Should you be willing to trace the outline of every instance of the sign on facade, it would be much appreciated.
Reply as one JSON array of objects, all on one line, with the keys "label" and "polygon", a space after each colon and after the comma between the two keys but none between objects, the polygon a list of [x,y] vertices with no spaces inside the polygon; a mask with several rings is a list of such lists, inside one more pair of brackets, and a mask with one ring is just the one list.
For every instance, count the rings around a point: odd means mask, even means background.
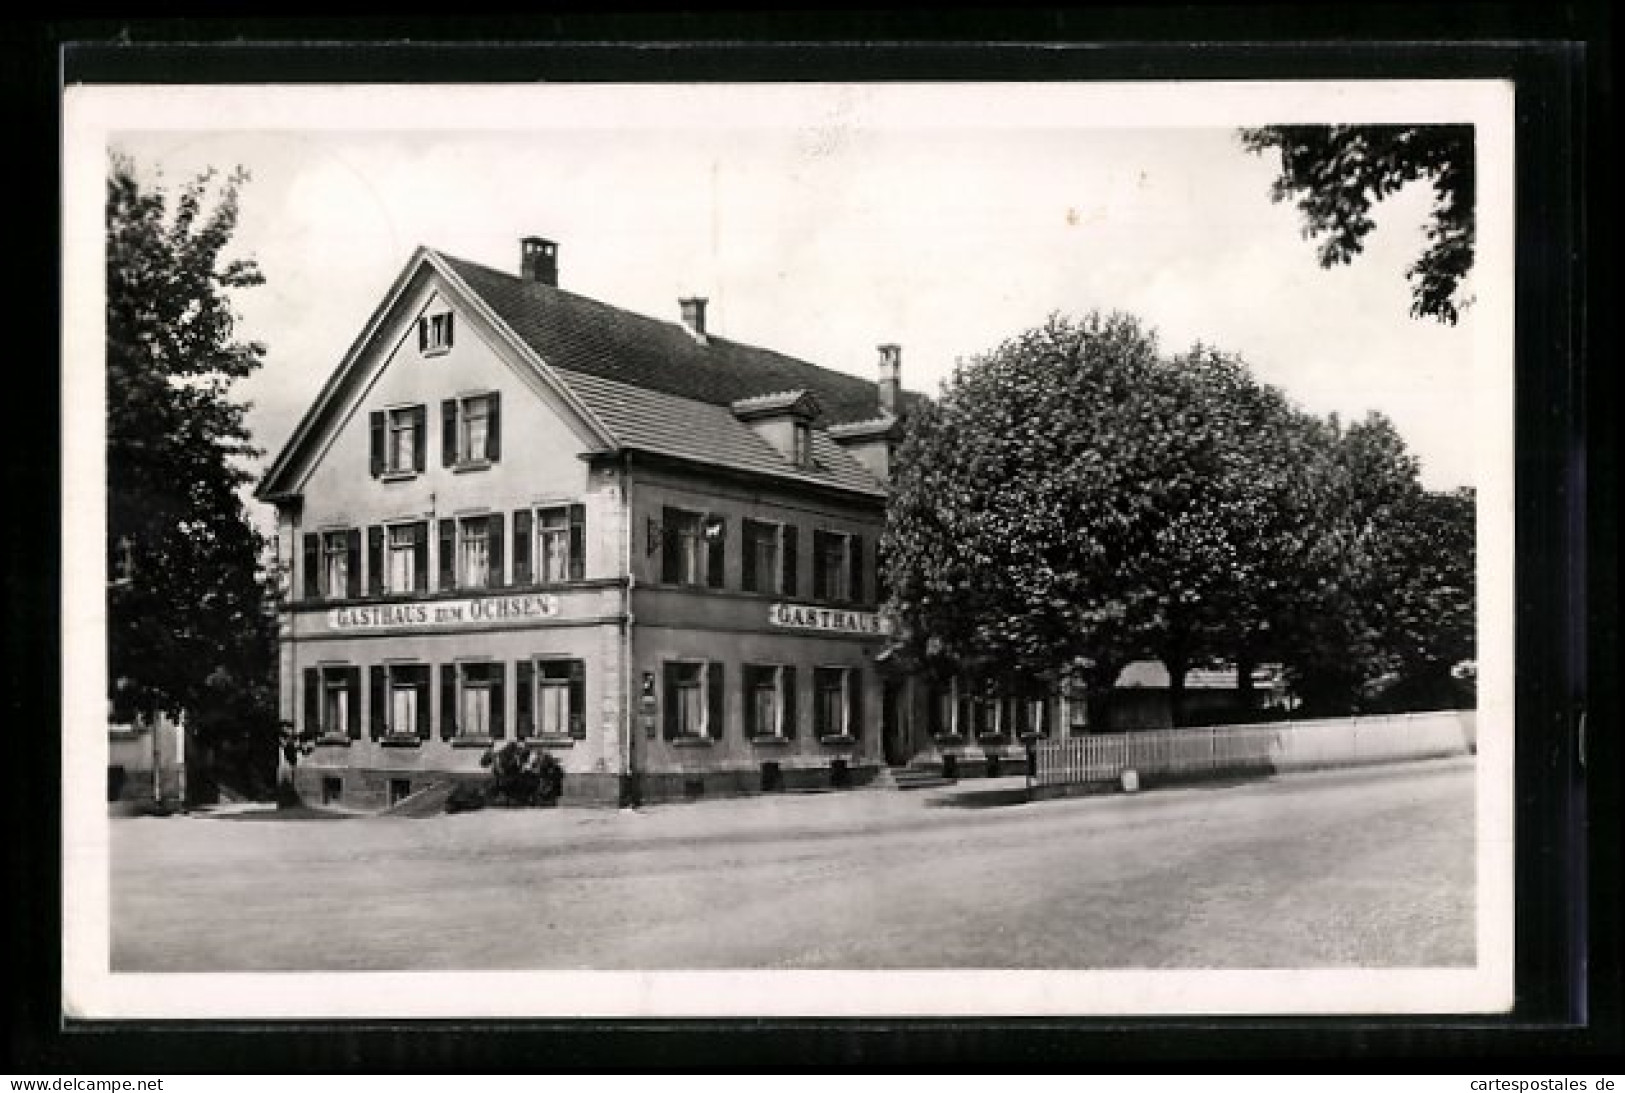
[{"label": "sign on facade", "polygon": [[776,603],[769,608],[769,622],[777,627],[869,636],[881,636],[891,633],[890,619],[877,613],[824,608],[786,603]]},{"label": "sign on facade", "polygon": [[558,616],[560,609],[558,596],[543,594],[527,594],[415,603],[340,607],[327,612],[328,625],[332,630],[357,631],[392,629],[426,629],[545,619]]}]

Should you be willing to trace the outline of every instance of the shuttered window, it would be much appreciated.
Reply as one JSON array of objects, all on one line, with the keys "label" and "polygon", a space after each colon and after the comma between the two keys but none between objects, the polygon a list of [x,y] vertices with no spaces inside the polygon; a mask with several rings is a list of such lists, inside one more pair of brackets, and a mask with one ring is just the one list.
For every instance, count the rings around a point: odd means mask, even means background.
[{"label": "shuttered window", "polygon": [[482,466],[499,461],[501,452],[501,401],[499,392],[487,392],[442,400],[442,462],[444,466],[469,467]]}]

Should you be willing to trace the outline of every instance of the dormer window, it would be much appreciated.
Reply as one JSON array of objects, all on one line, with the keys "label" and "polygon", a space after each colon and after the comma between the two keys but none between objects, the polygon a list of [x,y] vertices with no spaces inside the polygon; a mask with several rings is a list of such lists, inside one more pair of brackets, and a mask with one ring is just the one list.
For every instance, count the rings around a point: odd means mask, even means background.
[{"label": "dormer window", "polygon": [[730,407],[736,419],[750,426],[755,433],[775,449],[794,467],[805,470],[813,468],[812,424],[821,413],[819,402],[810,391],[798,389],[735,400]]},{"label": "dormer window", "polygon": [[811,425],[805,421],[796,421],[794,425],[793,437],[792,460],[797,467],[806,468],[812,466],[812,448]]},{"label": "dormer window", "polygon": [[454,316],[452,312],[448,311],[422,316],[418,322],[419,350],[424,355],[437,355],[447,351],[452,347],[454,327]]}]

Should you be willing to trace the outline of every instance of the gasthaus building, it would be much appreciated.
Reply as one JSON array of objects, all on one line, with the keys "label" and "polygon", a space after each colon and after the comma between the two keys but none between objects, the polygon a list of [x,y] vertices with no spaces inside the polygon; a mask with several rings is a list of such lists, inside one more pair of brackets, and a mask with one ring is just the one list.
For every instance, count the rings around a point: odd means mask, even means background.
[{"label": "gasthaus building", "polygon": [[886,620],[877,610],[877,555],[892,448],[906,407],[896,346],[882,346],[875,383],[719,337],[706,329],[705,299],[680,300],[680,323],[640,316],[560,289],[556,244],[536,237],[522,239],[518,276],[421,248],[413,255],[260,484],[257,496],[277,506],[279,555],[290,580],[280,628],[281,716],[318,741],[295,774],[306,798],[366,808],[385,805],[439,782],[478,775],[486,747],[518,737],[548,749],[565,768],[565,801],[608,803],[872,782],[883,767],[935,746],[914,728],[931,700],[905,680],[886,678]]}]

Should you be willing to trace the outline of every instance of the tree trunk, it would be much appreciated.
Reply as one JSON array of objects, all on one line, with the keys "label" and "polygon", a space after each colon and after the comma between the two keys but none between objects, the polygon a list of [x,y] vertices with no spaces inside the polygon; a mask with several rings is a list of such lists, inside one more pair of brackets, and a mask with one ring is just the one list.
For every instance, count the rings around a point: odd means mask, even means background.
[{"label": "tree trunk", "polygon": [[1171,725],[1176,728],[1185,726],[1185,705],[1186,677],[1188,669],[1188,658],[1179,653],[1171,653],[1162,658],[1169,677],[1169,688],[1168,693]]},{"label": "tree trunk", "polygon": [[1255,712],[1257,708],[1253,674],[1256,667],[1256,656],[1249,641],[1244,641],[1238,651],[1236,684],[1238,695],[1238,702],[1241,710],[1249,714]]}]

